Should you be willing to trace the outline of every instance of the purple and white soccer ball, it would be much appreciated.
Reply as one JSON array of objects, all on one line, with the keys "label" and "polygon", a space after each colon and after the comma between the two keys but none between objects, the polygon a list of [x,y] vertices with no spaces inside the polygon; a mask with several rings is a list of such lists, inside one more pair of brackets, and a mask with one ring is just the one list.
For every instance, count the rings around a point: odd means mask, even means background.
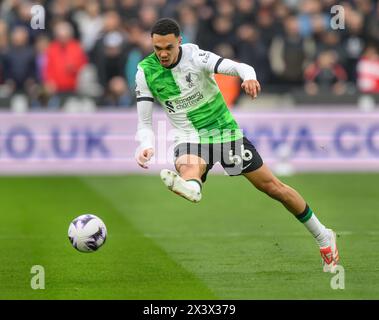
[{"label": "purple and white soccer ball", "polygon": [[92,252],[96,251],[105,243],[107,235],[106,227],[104,223],[101,219],[94,215],[90,214],[86,214],[78,217],[73,220],[70,225],[68,231],[68,236],[71,243],[74,248],[81,252]]}]

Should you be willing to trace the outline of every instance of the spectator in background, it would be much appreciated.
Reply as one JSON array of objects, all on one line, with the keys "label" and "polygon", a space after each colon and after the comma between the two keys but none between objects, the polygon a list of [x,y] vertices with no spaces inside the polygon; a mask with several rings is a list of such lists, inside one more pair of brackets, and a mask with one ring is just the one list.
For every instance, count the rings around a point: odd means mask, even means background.
[{"label": "spectator in background", "polygon": [[[273,39],[277,36],[282,33],[280,23],[277,22],[271,11],[264,9],[259,10],[256,18],[257,22],[257,28],[260,30],[261,40],[264,46],[268,48],[270,47]],[[276,7],[275,14],[282,14],[281,9],[286,7],[279,3]]]},{"label": "spectator in background", "polygon": [[326,30],[328,26],[328,15],[322,14],[322,2],[318,0],[305,0],[300,2],[300,11],[298,15],[299,27],[299,31],[300,35],[304,38],[309,37],[313,35],[316,36]]},{"label": "spectator in background", "polygon": [[214,10],[212,6],[210,1],[204,0],[188,0],[185,2],[189,5],[194,9],[198,16],[201,21],[210,20],[213,16],[214,18]]},{"label": "spectator in background", "polygon": [[145,5],[140,8],[138,18],[139,16],[139,20],[142,27],[145,31],[149,32],[154,24],[159,18],[158,10],[152,5]]},{"label": "spectator in background", "polygon": [[125,73],[127,81],[129,88],[135,88],[135,75],[137,71],[137,66],[140,61],[146,56],[152,52],[151,39],[150,33],[144,31],[136,24],[133,29],[135,30],[129,33],[131,37],[129,37],[133,44],[133,48],[130,51],[126,62],[125,69]]},{"label": "spectator in background", "polygon": [[[103,20],[101,33],[100,33],[96,43],[95,46],[94,50],[101,51],[103,42],[104,39],[107,34],[116,31],[121,32],[122,30],[121,20],[120,16],[117,11],[107,11],[103,16]],[[100,52],[94,52],[97,54]]]},{"label": "spectator in background", "polygon": [[216,17],[219,16],[220,16],[231,19],[232,21],[235,17],[235,11],[236,13],[235,5],[232,1],[226,0],[217,0],[215,1],[216,3],[215,7]]},{"label": "spectator in background", "polygon": [[16,8],[18,4],[17,1],[10,0],[6,0],[1,2],[0,3],[0,19],[1,19],[9,26],[11,26],[16,18]]},{"label": "spectator in background", "polygon": [[138,13],[139,9],[138,0],[120,0],[120,10],[123,21],[127,21],[131,19],[136,19],[134,18],[138,17]]},{"label": "spectator in background", "polygon": [[368,17],[366,21],[365,27],[365,31],[367,35],[369,41],[379,43],[379,2],[377,2],[375,7],[373,8],[372,12]]},{"label": "spectator in background", "polygon": [[3,85],[5,80],[4,79],[4,56],[1,52],[0,54],[0,86],[2,86]]},{"label": "spectator in background", "polygon": [[373,43],[368,45],[359,61],[357,65],[357,70],[358,78],[357,83],[359,90],[363,93],[379,94],[379,42],[375,44]]},{"label": "spectator in background", "polygon": [[47,35],[41,35],[37,37],[35,45],[35,54],[36,74],[37,82],[31,91],[30,98],[31,108],[35,109],[36,108],[44,107],[48,107],[50,103],[54,107],[59,105],[59,99],[57,98],[50,100],[49,93],[44,85],[47,81],[47,50],[51,41]]},{"label": "spectator in background", "polygon": [[100,105],[105,101],[105,94],[108,94],[109,90],[108,89],[109,83],[113,77],[124,77],[124,69],[126,57],[129,51],[127,44],[126,37],[122,26],[120,14],[114,10],[116,3],[111,2],[101,3],[109,8],[114,8],[104,13],[103,18],[102,28],[91,54],[93,64],[96,68],[95,73],[99,86],[104,93],[103,97],[97,100]]},{"label": "spectator in background", "polygon": [[102,11],[117,11],[118,9],[117,0],[103,0],[101,1],[102,5]]},{"label": "spectator in background", "polygon": [[327,30],[329,31],[325,31],[319,36],[319,40],[317,43],[317,54],[318,54],[323,51],[330,50],[334,51],[338,57],[338,58],[341,63],[341,64],[345,64],[345,62],[346,58],[344,49],[340,46],[341,40],[341,36],[340,32],[333,30]]},{"label": "spectator in background", "polygon": [[369,17],[374,9],[373,2],[377,2],[378,1],[366,0],[353,0],[353,2],[357,11],[359,11],[363,16],[365,21],[368,17]]},{"label": "spectator in background", "polygon": [[17,27],[24,27],[25,29],[28,33],[28,40],[29,44],[33,44],[34,41],[37,36],[38,35],[43,32],[41,31],[43,30],[30,28],[30,23],[32,16],[31,10],[33,5],[31,2],[27,1],[16,1],[16,5],[14,8],[14,13],[12,21],[9,26],[10,26],[10,30],[11,32]]},{"label": "spectator in background", "polygon": [[256,72],[259,77],[259,81],[261,84],[265,84],[269,82],[271,78],[271,72],[270,67],[269,60],[267,56],[267,47],[265,47],[264,42],[260,38],[260,33],[256,28],[249,24],[244,24],[239,27],[237,31],[238,44],[237,49],[237,56],[238,60],[249,65],[253,66]]},{"label": "spectator in background", "polygon": [[232,19],[226,16],[216,16],[212,21],[212,29],[208,31],[208,35],[207,46],[210,51],[214,51],[216,46],[220,44],[225,43],[230,44],[235,50],[236,39],[234,33],[234,27]]},{"label": "spectator in background", "polygon": [[29,35],[26,28],[19,26],[20,27],[15,27],[11,36],[11,45],[9,49],[5,54],[4,59],[4,78],[13,93],[28,93],[31,87],[36,81],[36,74],[35,57],[33,47],[29,45]]},{"label": "spectator in background", "polygon": [[57,94],[61,99],[60,104],[69,96],[75,95],[77,87],[77,82],[80,71],[87,62],[87,58],[78,41],[73,38],[73,27],[67,22],[63,21],[58,23],[54,27],[54,31],[55,39],[49,45],[47,49],[46,82],[45,84],[47,89],[50,94]]},{"label": "spectator in background", "polygon": [[73,18],[76,22],[78,26],[80,37],[81,44],[86,53],[90,58],[91,61],[93,61],[92,52],[98,38],[102,30],[103,26],[103,18],[100,12],[100,5],[98,0],[90,0],[85,3],[84,11],[80,11],[75,14]]},{"label": "spectator in background", "polygon": [[122,28],[120,16],[116,11],[108,11],[104,16],[103,25],[103,29],[100,36],[97,41],[93,53],[93,61],[97,68],[98,79],[101,86],[106,90],[108,82],[113,76],[123,76],[124,70],[125,60],[129,50]]},{"label": "spectator in background", "polygon": [[256,22],[256,20],[254,14],[256,7],[256,0],[237,0],[236,3],[236,7],[235,20],[238,25],[248,24],[252,24]]},{"label": "spectator in background", "polygon": [[5,53],[7,49],[8,45],[8,27],[5,21],[0,19],[0,85],[4,83],[4,63]]},{"label": "spectator in background", "polygon": [[193,8],[197,15],[198,19],[198,31],[195,43],[197,43],[199,47],[209,51],[210,47],[208,42],[212,35],[210,31],[212,28],[212,20],[215,15],[215,11],[213,7],[205,0],[188,0],[187,3]]},{"label": "spectator in background", "polygon": [[260,7],[265,9],[272,10],[275,4],[276,0],[259,0],[259,3]]},{"label": "spectator in background", "polygon": [[328,50],[320,53],[315,63],[308,66],[305,71],[304,76],[306,81],[305,88],[306,93],[310,95],[323,94],[328,94],[341,95],[346,92],[346,86],[347,76],[346,72],[342,66],[338,63],[336,54],[333,50]]},{"label": "spectator in background", "polygon": [[47,82],[47,51],[49,47],[50,41],[49,37],[45,35],[40,35],[36,40],[35,47],[36,57],[35,55],[36,63],[36,74],[38,83],[43,84]]},{"label": "spectator in background", "polygon": [[47,26],[48,26],[47,30],[50,34],[49,35],[52,39],[55,35],[50,33],[55,30],[55,25],[59,22],[64,21],[68,22],[71,26],[72,30],[72,37],[79,40],[80,35],[78,26],[76,22],[73,18],[74,11],[72,11],[71,1],[65,0],[54,0],[49,2],[49,13],[51,13],[46,16],[49,18],[47,22]]},{"label": "spectator in background", "polygon": [[362,54],[365,46],[366,38],[364,35],[364,17],[361,13],[356,11],[348,4],[344,4],[345,13],[346,19],[345,18],[346,26],[346,32],[342,41],[342,47],[345,52],[346,60],[345,64],[348,77],[349,81],[356,83],[356,66],[359,58]]},{"label": "spectator in background", "polygon": [[104,98],[101,104],[104,106],[119,107],[128,107],[132,106],[134,102],[126,83],[125,78],[118,76],[112,78],[109,82]]},{"label": "spectator in background", "polygon": [[124,75],[124,68],[126,60],[125,50],[126,46],[126,42],[122,33],[118,31],[112,31],[114,32],[107,33],[103,39],[102,46],[103,50],[101,53],[101,58],[97,57],[96,64],[98,71],[98,77],[101,85],[106,88],[109,81],[114,77],[120,76],[123,77]]},{"label": "spectator in background", "polygon": [[0,19],[0,54],[5,52],[8,46],[8,26],[5,21]]},{"label": "spectator in background", "polygon": [[183,43],[193,43],[196,41],[196,37],[198,30],[198,21],[197,16],[194,10],[193,10],[190,6],[186,5],[179,7],[179,8],[177,12],[179,22],[181,26],[181,28]]},{"label": "spectator in background", "polygon": [[290,5],[294,3],[296,8],[298,5],[298,0],[291,0],[289,1],[280,1],[276,2],[272,11],[268,11],[268,12],[272,12],[272,16],[275,20],[275,24],[280,24],[285,18],[291,14],[291,12],[294,12],[293,5]]},{"label": "spectator in background", "polygon": [[297,17],[293,15],[290,16],[286,17],[284,22],[285,32],[283,36],[278,35],[273,41],[269,50],[270,54],[270,62],[273,72],[275,72],[281,82],[282,87],[287,90],[294,86],[303,84],[303,77],[304,67],[313,54],[315,49],[313,41],[310,39],[304,39],[300,36],[299,23]]},{"label": "spectator in background", "polygon": [[328,30],[329,25],[329,21],[328,16],[321,14],[316,14],[311,17],[311,22],[312,34],[308,35],[308,37],[312,37],[316,40],[318,40],[321,35],[327,30]]}]

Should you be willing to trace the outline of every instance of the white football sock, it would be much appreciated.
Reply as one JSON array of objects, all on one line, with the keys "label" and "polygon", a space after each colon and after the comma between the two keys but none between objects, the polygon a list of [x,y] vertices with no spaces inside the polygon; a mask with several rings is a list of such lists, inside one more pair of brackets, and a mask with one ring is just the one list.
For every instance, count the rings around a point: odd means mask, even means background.
[{"label": "white football sock", "polygon": [[326,247],[330,245],[330,234],[328,230],[318,219],[313,212],[312,215],[307,221],[303,223],[305,226],[315,238],[317,243],[321,247]]},{"label": "white football sock", "polygon": [[192,180],[187,180],[186,182],[189,187],[193,189],[197,192],[201,192],[201,186],[199,182]]}]

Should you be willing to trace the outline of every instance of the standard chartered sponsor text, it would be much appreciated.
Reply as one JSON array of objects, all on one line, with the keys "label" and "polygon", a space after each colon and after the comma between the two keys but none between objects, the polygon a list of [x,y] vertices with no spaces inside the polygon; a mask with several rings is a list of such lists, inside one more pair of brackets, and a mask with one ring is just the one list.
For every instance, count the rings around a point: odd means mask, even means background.
[{"label": "standard chartered sponsor text", "polygon": [[199,91],[187,97],[174,100],[173,102],[178,110],[187,108],[197,104],[201,100],[204,98],[203,94]]}]

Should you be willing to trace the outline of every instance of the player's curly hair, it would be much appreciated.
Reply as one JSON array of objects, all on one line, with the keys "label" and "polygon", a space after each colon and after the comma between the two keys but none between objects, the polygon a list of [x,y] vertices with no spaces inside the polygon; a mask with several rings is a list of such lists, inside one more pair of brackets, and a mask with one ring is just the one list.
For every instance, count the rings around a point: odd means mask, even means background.
[{"label": "player's curly hair", "polygon": [[174,34],[177,38],[180,34],[180,29],[179,25],[174,19],[168,18],[162,18],[157,21],[154,25],[151,30],[151,36],[153,36],[153,34],[163,35]]}]

